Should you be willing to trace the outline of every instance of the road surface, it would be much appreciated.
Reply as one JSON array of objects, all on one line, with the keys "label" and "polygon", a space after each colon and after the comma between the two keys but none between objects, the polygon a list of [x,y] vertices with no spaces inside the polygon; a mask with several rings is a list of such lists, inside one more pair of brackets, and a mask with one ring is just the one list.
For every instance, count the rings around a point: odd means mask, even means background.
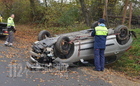
[{"label": "road surface", "polygon": [[22,48],[18,48],[16,45],[14,48],[6,47],[3,45],[4,41],[3,39],[0,39],[0,75],[0,86],[112,86],[112,85],[104,80],[97,77],[92,76],[89,74],[84,73],[86,72],[81,71],[80,67],[71,67],[66,71],[62,72],[52,68],[51,70],[50,68],[42,71],[38,70],[34,71],[35,70],[31,71],[26,68],[26,62],[28,61],[29,57],[29,50],[31,49]]}]

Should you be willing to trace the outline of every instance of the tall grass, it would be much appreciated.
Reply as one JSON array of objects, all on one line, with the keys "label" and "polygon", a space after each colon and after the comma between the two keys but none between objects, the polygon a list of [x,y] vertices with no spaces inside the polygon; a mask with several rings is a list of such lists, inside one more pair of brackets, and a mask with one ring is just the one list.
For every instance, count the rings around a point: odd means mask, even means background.
[{"label": "tall grass", "polygon": [[135,31],[137,36],[137,40],[136,38],[132,38],[134,39],[132,44],[132,48],[128,51],[124,53],[124,54],[116,63],[111,66],[111,68],[115,69],[116,70],[124,73],[130,76],[140,76],[140,29],[133,29],[133,31]]}]

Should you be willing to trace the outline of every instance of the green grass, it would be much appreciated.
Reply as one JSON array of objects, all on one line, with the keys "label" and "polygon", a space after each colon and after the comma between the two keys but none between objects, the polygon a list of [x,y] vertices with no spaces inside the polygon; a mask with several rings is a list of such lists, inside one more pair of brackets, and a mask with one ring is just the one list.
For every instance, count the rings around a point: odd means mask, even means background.
[{"label": "green grass", "polygon": [[137,38],[137,39],[133,37],[134,41],[133,39],[132,47],[129,51],[125,52],[125,54],[115,63],[110,67],[116,70],[124,73],[130,76],[140,76],[140,29],[131,29],[136,32]]},{"label": "green grass", "polygon": [[52,27],[48,29],[54,34],[59,34],[72,32],[81,30],[90,29],[84,25],[78,25],[80,26],[71,27],[73,26],[65,27]]},{"label": "green grass", "polygon": [[[83,24],[75,26],[63,27],[50,27],[46,29],[45,27],[44,29],[48,30],[51,34],[60,34],[72,32],[77,31],[88,29],[90,29],[90,28]],[[43,29],[44,28],[42,28],[42,29]]]}]

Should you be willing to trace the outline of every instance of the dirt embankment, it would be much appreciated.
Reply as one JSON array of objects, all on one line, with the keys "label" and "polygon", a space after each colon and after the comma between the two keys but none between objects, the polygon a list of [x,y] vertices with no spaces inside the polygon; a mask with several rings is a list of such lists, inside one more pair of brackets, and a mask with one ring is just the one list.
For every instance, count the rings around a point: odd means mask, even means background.
[{"label": "dirt embankment", "polygon": [[17,32],[16,30],[15,37],[15,41],[14,45],[16,45],[16,47],[21,48],[27,48],[31,47],[32,44],[36,41],[37,41],[37,36],[40,30],[35,30],[37,29],[32,26],[28,25],[18,25],[16,28]]}]

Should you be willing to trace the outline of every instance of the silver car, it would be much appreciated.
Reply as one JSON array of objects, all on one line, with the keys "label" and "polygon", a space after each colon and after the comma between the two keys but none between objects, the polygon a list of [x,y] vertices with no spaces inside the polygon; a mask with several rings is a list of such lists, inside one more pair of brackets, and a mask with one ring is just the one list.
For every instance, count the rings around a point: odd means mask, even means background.
[{"label": "silver car", "polygon": [[[94,41],[94,37],[91,37],[90,35],[96,25],[94,23],[93,26],[92,25],[91,29],[83,30],[80,31],[63,34],[57,35],[55,37],[51,37],[51,35],[48,31],[44,30],[39,33],[38,37],[38,41],[36,41],[32,47],[30,59],[32,60],[30,61],[37,62],[43,64],[48,64],[58,62],[62,63],[73,64],[80,61],[83,62],[87,61],[88,60],[92,60],[94,57],[93,52],[94,46],[93,48]],[[106,44],[105,56],[106,60],[105,63],[107,64],[111,63],[115,61],[126,51],[131,48],[132,40],[133,42],[132,35],[136,36],[134,35],[136,34],[132,31],[129,31],[127,27],[123,25],[120,25],[114,29],[108,29],[109,32],[108,33]]]}]

